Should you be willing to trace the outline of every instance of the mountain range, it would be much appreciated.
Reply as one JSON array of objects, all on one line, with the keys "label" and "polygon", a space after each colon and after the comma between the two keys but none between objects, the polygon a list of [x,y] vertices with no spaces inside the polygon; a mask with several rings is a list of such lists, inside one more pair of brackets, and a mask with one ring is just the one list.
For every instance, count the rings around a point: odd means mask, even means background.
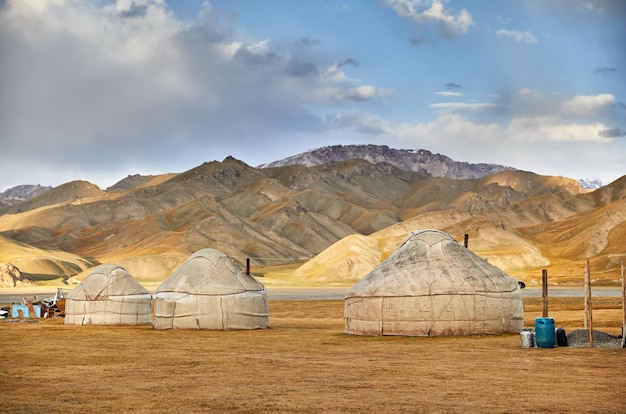
[{"label": "mountain range", "polygon": [[104,190],[87,181],[75,181],[58,186],[32,198],[0,208],[0,262],[19,270],[23,280],[48,281],[73,279],[99,263],[116,262],[145,284],[162,281],[193,252],[206,246],[219,249],[243,264],[249,257],[256,275],[267,275],[280,269],[293,281],[316,284],[348,283],[358,280],[395,250],[413,229],[436,228],[447,232],[460,241],[468,234],[470,249],[530,285],[541,280],[541,269],[549,269],[552,284],[581,285],[587,258],[594,270],[594,284],[618,284],[626,237],[626,176],[593,191],[587,191],[573,179],[540,175],[497,165],[460,163],[427,151],[395,150],[382,146],[334,146],[315,150],[256,168],[230,156],[221,162],[208,162],[181,173],[150,176],[130,176]]},{"label": "mountain range", "polygon": [[362,159],[374,164],[385,162],[403,170],[418,172],[425,172],[434,177],[443,177],[457,179],[474,179],[506,170],[513,170],[513,168],[500,165],[481,163],[477,164],[455,161],[444,155],[433,153],[427,150],[393,149],[383,145],[337,145],[312,150],[280,160],[258,166],[259,168],[276,167],[291,165],[302,165],[311,167],[318,165],[355,159]]}]

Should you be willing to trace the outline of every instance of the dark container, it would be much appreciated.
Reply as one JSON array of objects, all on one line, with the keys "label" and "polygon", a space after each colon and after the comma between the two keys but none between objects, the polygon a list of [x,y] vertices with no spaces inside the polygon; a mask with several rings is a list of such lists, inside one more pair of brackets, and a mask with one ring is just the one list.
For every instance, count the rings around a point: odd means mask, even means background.
[{"label": "dark container", "polygon": [[567,337],[564,329],[562,328],[557,328],[555,333],[556,337],[556,343],[558,347],[568,346]]},{"label": "dark container", "polygon": [[554,319],[550,317],[543,317],[539,318],[536,318],[535,327],[535,341],[538,348],[553,348],[555,345],[555,328]]}]

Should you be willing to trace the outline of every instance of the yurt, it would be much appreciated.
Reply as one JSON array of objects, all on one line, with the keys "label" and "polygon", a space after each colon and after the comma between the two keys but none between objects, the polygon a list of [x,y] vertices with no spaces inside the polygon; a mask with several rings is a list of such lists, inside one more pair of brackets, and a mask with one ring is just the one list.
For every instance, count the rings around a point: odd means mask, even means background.
[{"label": "yurt", "polygon": [[383,262],[351,287],[345,296],[344,311],[346,333],[360,335],[387,335],[432,336],[519,333],[523,326],[523,305],[520,287],[516,280],[467,249],[446,233],[436,230],[413,231],[402,245]]},{"label": "yurt", "polygon": [[103,264],[93,269],[84,280],[68,293],[65,304],[65,324],[86,325],[142,325],[151,323],[151,294],[124,269],[116,264]]},{"label": "yurt", "polygon": [[241,270],[228,255],[214,249],[202,249],[193,254],[168,278],[156,289],[154,305],[153,325],[155,329],[215,329],[220,330],[243,329],[262,329],[269,328],[269,322],[267,296],[264,286],[254,278]]}]

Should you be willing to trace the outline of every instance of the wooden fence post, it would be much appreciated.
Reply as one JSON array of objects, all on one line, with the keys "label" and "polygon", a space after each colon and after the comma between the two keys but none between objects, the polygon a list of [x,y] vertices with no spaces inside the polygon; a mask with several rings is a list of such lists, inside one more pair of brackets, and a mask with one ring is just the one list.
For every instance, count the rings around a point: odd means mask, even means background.
[{"label": "wooden fence post", "polygon": [[587,299],[587,295],[589,294],[589,286],[587,286],[589,283],[589,268],[585,266],[585,275],[583,278],[583,300],[585,304],[585,315],[584,326],[582,326],[586,329],[589,329],[589,299]]},{"label": "wooden fence post", "polygon": [[624,276],[625,272],[624,271],[624,262],[622,262],[622,348],[626,348],[626,280]]},{"label": "wooden fence post", "polygon": [[543,311],[542,316],[545,318],[549,317],[548,316],[548,274],[547,269],[543,269],[542,272],[542,289],[543,307]]},{"label": "wooden fence post", "polygon": [[591,288],[590,267],[590,263],[588,258],[586,262],[584,287],[585,291],[585,327],[588,331],[589,337],[589,347],[592,348],[593,346],[593,335],[592,312],[592,297]]}]

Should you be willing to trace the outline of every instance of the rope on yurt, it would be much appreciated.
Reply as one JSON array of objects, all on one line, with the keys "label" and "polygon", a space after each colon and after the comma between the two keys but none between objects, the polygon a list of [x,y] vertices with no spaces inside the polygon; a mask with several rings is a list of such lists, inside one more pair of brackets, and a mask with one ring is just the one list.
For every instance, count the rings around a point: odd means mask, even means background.
[{"label": "rope on yurt", "polygon": [[174,321],[175,317],[176,301],[175,302],[174,300],[172,308],[171,323],[171,329],[174,329]]},{"label": "rope on yurt", "polygon": [[[500,305],[503,303],[503,293],[491,275],[484,267],[482,262],[476,261],[472,254],[468,254],[472,260],[483,272],[487,277],[494,287],[496,288],[499,301]],[[505,328],[505,319],[502,306],[497,307],[499,314],[501,325],[501,332],[504,332]],[[498,272],[505,273],[499,269],[498,269]],[[486,295],[491,292],[485,292]]]},{"label": "rope on yurt", "polygon": [[225,315],[223,307],[223,299],[220,295],[219,300],[220,307],[221,325],[221,329],[223,330],[225,329],[225,325],[224,320]]}]

